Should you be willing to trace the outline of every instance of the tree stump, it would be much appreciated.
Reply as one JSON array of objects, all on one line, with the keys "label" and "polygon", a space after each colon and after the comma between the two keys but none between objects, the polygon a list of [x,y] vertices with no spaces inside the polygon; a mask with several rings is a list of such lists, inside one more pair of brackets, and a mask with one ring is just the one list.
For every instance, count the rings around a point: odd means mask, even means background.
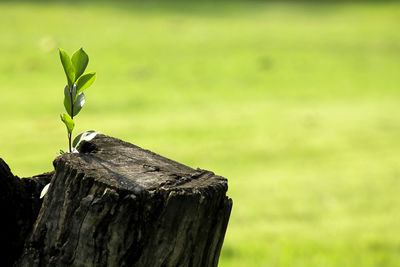
[{"label": "tree stump", "polygon": [[151,267],[188,266],[217,266],[220,253],[233,202],[226,196],[227,180],[209,171],[191,168],[134,145],[103,135],[99,135],[91,141],[82,143],[80,153],[64,154],[56,158],[54,162],[55,169],[48,192],[21,254],[13,266],[119,266],[147,266]]}]

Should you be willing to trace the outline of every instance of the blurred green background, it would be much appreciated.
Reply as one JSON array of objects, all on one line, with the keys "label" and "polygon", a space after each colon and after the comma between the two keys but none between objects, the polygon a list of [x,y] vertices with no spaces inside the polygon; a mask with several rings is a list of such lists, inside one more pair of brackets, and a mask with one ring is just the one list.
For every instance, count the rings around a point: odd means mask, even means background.
[{"label": "blurred green background", "polygon": [[59,1],[20,2],[2,1],[0,5],[0,79],[1,85],[0,108],[0,155],[20,178],[52,170],[52,162],[60,148],[67,149],[66,129],[59,119],[59,113],[63,112],[63,89],[66,82],[56,49],[61,46],[71,54],[82,45],[91,58],[87,71],[97,71],[97,81],[86,93],[87,103],[76,119],[77,132],[92,129],[123,139],[193,167],[209,169],[229,179],[229,196],[235,201],[220,261],[220,266],[398,266],[400,258],[400,167],[399,162],[400,112],[400,4],[395,2],[259,2],[247,1],[199,2]]}]

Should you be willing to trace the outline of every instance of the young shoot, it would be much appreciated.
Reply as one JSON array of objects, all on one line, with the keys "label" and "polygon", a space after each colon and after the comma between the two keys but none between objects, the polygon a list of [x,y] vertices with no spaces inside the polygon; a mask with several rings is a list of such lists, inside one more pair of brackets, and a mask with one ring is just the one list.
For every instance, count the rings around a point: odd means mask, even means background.
[{"label": "young shoot", "polygon": [[[89,57],[82,48],[81,48],[74,53],[71,59],[69,56],[64,50],[60,48],[59,53],[62,65],[66,75],[67,80],[67,84],[64,89],[64,106],[67,113],[60,114],[61,119],[67,128],[68,144],[69,152],[76,152],[82,140],[90,140],[94,138],[98,132],[92,131],[86,131],[80,134],[72,141],[72,133],[75,126],[74,117],[78,115],[85,103],[85,94],[82,92],[92,85],[96,78],[96,72],[90,72],[84,73],[89,61]],[[59,153],[64,153],[61,149]]]}]

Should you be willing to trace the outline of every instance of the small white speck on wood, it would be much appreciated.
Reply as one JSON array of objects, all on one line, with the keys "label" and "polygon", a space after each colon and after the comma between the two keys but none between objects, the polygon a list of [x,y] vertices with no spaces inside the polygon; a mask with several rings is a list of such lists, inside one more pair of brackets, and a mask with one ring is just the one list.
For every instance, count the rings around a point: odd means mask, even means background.
[{"label": "small white speck on wood", "polygon": [[49,182],[42,190],[40,195],[40,199],[42,199],[46,194],[49,188],[50,184]]}]

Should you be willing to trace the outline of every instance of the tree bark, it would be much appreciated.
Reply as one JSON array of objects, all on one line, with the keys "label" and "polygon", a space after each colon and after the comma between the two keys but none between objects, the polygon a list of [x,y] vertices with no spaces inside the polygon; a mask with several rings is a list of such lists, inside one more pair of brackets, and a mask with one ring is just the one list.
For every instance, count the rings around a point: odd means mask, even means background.
[{"label": "tree bark", "polygon": [[22,253],[14,266],[134,266],[164,267],[175,266],[217,266],[220,253],[233,202],[226,196],[227,180],[209,171],[191,168],[120,140],[103,135],[99,135],[91,141],[82,143],[80,153],[64,154],[56,158],[54,162],[55,171],[50,186]]}]

